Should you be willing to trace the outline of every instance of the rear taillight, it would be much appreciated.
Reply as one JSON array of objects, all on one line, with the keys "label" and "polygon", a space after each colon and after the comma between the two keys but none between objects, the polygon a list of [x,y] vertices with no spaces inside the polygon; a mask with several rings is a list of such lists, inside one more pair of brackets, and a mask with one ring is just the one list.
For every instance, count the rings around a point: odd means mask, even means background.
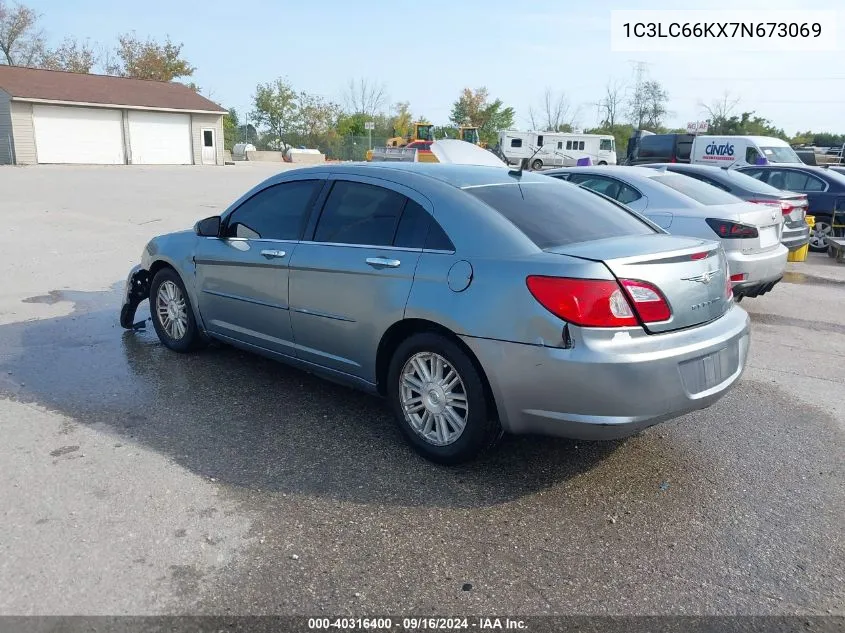
[{"label": "rear taillight", "polygon": [[646,282],[635,280],[621,279],[620,282],[634,304],[634,308],[644,323],[654,323],[669,320],[671,313],[667,300],[655,286]]},{"label": "rear taillight", "polygon": [[623,327],[640,325],[637,316],[645,323],[668,320],[671,315],[668,303],[658,289],[652,285],[642,281],[622,279],[619,283],[607,280],[578,279],[542,276],[529,276],[526,281],[529,290],[536,300],[548,310],[560,318],[575,325],[590,327]]},{"label": "rear taillight", "polygon": [[758,237],[758,232],[757,227],[719,219],[709,218],[705,221],[710,227],[719,237],[724,239],[743,238],[754,238]]},{"label": "rear taillight", "polygon": [[734,274],[729,277],[730,281],[733,283],[737,283],[745,281],[747,278],[747,273],[737,273],[739,274]]}]

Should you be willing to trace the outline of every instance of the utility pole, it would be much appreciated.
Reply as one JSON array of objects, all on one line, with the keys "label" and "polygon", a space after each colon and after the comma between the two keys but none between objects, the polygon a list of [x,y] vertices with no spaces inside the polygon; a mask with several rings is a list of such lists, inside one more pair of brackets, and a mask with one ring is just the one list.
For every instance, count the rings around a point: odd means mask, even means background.
[{"label": "utility pole", "polygon": [[629,60],[634,66],[634,77],[635,77],[633,102],[634,102],[637,118],[637,130],[642,128],[645,111],[645,105],[643,102],[644,97],[643,92],[643,86],[645,82],[645,78],[648,71],[647,68],[650,64],[646,62],[637,60]]}]

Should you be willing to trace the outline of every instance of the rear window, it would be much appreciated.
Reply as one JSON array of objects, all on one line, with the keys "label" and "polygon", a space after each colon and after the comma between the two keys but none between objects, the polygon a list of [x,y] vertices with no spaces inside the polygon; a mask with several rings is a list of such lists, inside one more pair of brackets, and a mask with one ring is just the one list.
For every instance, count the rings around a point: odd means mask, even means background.
[{"label": "rear window", "polygon": [[640,139],[640,145],[638,155],[641,158],[669,158],[673,155],[675,135],[652,135],[650,136],[645,136]]},{"label": "rear window", "polygon": [[596,195],[566,184],[553,182],[476,187],[464,190],[500,213],[512,223],[541,249],[598,239],[634,235],[649,235],[657,232],[637,216]]},{"label": "rear window", "polygon": [[677,174],[663,174],[652,177],[652,181],[662,184],[704,205],[709,206],[723,204],[734,204],[741,201],[737,197],[713,186],[698,180]]},{"label": "rear window", "polygon": [[676,157],[680,160],[689,160],[691,152],[692,144],[691,140],[678,140],[677,147],[677,152]]}]

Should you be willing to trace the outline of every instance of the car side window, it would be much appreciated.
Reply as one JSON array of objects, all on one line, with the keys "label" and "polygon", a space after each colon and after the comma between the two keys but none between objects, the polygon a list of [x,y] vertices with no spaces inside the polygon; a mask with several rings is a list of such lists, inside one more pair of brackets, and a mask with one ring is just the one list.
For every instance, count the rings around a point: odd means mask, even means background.
[{"label": "car side window", "polygon": [[395,234],[393,245],[399,247],[454,251],[454,246],[442,228],[426,210],[415,201],[408,199],[406,203]]},{"label": "car side window", "polygon": [[760,155],[759,151],[754,147],[748,147],[746,150],[745,159],[746,163],[751,165],[755,165]]},{"label": "car side window", "polygon": [[628,185],[622,184],[616,198],[620,203],[624,204],[628,204],[637,200],[642,197],[640,193]]},{"label": "car side window", "polygon": [[585,187],[614,199],[620,194],[621,183],[612,179],[595,176],[589,176],[579,183]]},{"label": "car side window", "polygon": [[807,191],[808,178],[806,174],[797,171],[789,170],[785,170],[778,173],[782,176],[783,187],[775,183],[780,179],[775,178],[774,174],[769,177],[769,183],[776,188],[797,191]]},{"label": "car side window", "polygon": [[315,232],[314,240],[320,242],[385,246],[392,245],[407,198],[399,193],[379,186],[349,181],[336,181],[326,201]]},{"label": "car side window", "polygon": [[764,170],[760,169],[741,169],[740,172],[761,181],[766,181]]},{"label": "car side window", "polygon": [[821,191],[825,191],[825,184],[822,180],[810,175],[807,175],[807,179],[804,191],[814,192]]},{"label": "car side window", "polygon": [[234,238],[288,240],[296,240],[300,239],[308,213],[324,181],[318,180],[302,180],[283,183],[265,188],[244,202],[231,213],[227,219],[225,237]]}]

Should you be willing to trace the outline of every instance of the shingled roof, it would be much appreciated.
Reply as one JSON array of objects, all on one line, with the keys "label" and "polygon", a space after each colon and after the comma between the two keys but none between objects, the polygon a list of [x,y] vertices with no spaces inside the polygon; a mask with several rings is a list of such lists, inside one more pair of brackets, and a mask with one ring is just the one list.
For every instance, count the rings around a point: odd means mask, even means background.
[{"label": "shingled roof", "polygon": [[40,100],[177,110],[215,112],[225,113],[219,105],[207,99],[185,85],[174,82],[164,82],[99,75],[46,70],[0,65],[0,88],[17,100]]}]

